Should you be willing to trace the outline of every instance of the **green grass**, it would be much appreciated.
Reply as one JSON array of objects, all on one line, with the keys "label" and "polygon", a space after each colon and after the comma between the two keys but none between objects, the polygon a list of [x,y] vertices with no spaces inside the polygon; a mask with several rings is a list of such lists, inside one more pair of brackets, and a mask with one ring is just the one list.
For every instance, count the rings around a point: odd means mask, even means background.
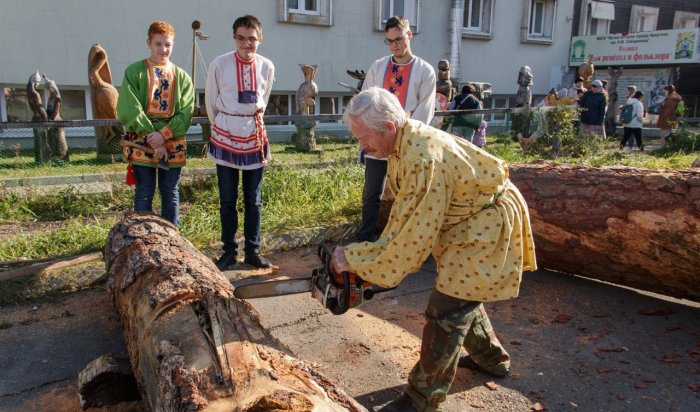
[{"label": "green grass", "polygon": [[[0,221],[36,221],[65,220],[58,228],[50,231],[39,231],[11,236],[3,240],[0,246],[0,260],[31,259],[62,257],[102,249],[109,230],[114,224],[120,212],[131,208],[132,196],[131,188],[111,194],[96,194],[78,195],[72,192],[22,199],[11,196],[0,201]],[[289,166],[270,167],[266,169],[263,184],[263,211],[261,224],[263,233],[280,232],[293,229],[351,222],[359,218],[364,171],[361,165],[341,163],[321,168],[297,168]],[[219,201],[215,175],[196,178],[181,188],[181,232],[197,247],[204,248],[216,243],[220,236]],[[239,195],[239,221],[243,222],[242,195]],[[153,207],[159,208],[157,200]]]},{"label": "green grass", "polygon": [[[36,164],[34,160],[34,154],[32,150],[25,150],[15,151],[6,149],[0,151],[0,179],[4,179],[72,175],[86,175],[97,174],[106,175],[124,172],[126,165],[120,153],[116,153],[111,160],[97,160],[95,149],[70,149],[70,162]],[[318,146],[323,150],[319,153],[306,153],[288,149],[293,148],[292,143],[274,143],[270,145],[272,152],[273,164],[306,164],[324,162],[349,161],[355,160],[358,155],[357,144],[346,142],[329,141],[331,142],[321,142]],[[191,145],[187,166],[192,169],[207,168],[213,168],[215,164],[204,156],[202,145]]]},{"label": "green grass", "polygon": [[[588,156],[576,157],[562,156],[546,160],[558,164],[576,164],[596,166],[625,166],[641,168],[667,169],[688,168],[700,154],[700,152],[695,152],[688,154],[680,152],[670,152],[658,149],[641,152],[626,153],[618,149],[619,141],[615,139],[606,141],[604,149]],[[488,136],[486,150],[490,153],[505,160],[509,163],[527,163],[542,160],[538,155],[524,153],[519,143],[515,142],[508,136]]]},{"label": "green grass", "polygon": [[0,249],[0,260],[14,260],[22,258],[35,259],[70,256],[102,249],[109,230],[115,223],[114,218],[104,220],[98,220],[88,223],[77,220],[68,221],[55,230],[44,232],[16,235],[3,240]]}]

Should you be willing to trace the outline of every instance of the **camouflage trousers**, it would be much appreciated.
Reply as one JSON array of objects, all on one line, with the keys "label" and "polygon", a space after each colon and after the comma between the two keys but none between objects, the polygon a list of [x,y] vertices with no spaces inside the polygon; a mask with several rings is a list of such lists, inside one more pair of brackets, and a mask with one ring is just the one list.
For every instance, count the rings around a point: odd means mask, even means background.
[{"label": "camouflage trousers", "polygon": [[507,370],[510,366],[510,357],[498,340],[482,303],[458,299],[433,290],[425,313],[427,320],[423,333],[420,358],[410,373],[406,392],[419,412],[441,411],[457,370],[462,345],[477,364],[487,370]]}]

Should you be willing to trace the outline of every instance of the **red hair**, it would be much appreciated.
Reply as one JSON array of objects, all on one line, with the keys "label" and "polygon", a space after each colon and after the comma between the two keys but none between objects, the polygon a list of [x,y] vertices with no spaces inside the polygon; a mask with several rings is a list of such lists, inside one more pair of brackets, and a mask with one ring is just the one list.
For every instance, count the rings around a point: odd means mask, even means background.
[{"label": "red hair", "polygon": [[175,30],[173,26],[169,22],[165,21],[154,21],[150,26],[148,32],[148,39],[150,40],[153,35],[159,34],[165,36],[170,36],[175,37]]}]

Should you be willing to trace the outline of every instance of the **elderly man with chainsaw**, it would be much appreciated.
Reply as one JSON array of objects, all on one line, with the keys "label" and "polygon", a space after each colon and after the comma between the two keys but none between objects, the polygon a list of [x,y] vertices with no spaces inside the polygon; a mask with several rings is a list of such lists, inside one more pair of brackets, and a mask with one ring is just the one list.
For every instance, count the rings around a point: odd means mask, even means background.
[{"label": "elderly man with chainsaw", "polygon": [[[337,273],[348,271],[382,287],[395,287],[407,274],[417,271],[430,254],[435,257],[438,275],[435,288],[428,301],[420,358],[409,375],[407,388],[400,397],[379,409],[384,412],[403,411],[441,411],[459,364],[499,377],[509,374],[510,357],[497,339],[482,303],[518,297],[522,270],[536,270],[534,247],[527,206],[519,191],[508,179],[508,169],[504,162],[468,142],[409,118],[394,95],[375,86],[355,96],[346,108],[344,120],[365,151],[378,157],[388,157],[388,183],[396,198],[387,225],[378,241],[355,243],[334,249],[332,267]],[[469,353],[460,358],[461,346]]]}]

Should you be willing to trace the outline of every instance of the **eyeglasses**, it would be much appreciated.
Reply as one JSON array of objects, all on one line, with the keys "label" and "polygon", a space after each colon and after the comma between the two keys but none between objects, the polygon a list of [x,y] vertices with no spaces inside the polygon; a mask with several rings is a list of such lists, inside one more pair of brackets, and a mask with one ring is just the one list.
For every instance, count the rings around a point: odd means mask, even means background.
[{"label": "eyeglasses", "polygon": [[405,40],[406,38],[405,34],[394,39],[390,39],[386,38],[384,39],[384,43],[390,46],[393,44],[394,45],[399,45],[403,43]]},{"label": "eyeglasses", "polygon": [[247,43],[254,44],[258,42],[258,38],[256,37],[248,37],[248,38],[241,36],[235,36],[235,40],[238,42],[243,44]]}]

